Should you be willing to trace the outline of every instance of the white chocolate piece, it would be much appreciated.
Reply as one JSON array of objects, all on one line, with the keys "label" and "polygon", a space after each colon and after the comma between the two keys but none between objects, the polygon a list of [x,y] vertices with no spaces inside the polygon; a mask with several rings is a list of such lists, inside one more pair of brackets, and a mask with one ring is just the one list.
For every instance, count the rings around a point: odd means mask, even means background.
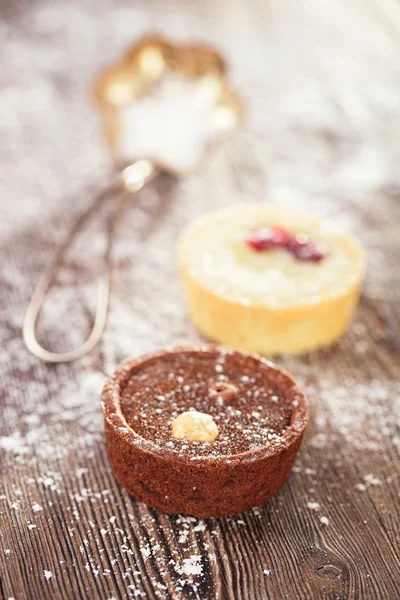
[{"label": "white chocolate piece", "polygon": [[215,440],[218,436],[218,428],[211,415],[195,411],[190,411],[182,413],[172,421],[172,434],[175,439],[185,439],[192,441],[210,442]]}]

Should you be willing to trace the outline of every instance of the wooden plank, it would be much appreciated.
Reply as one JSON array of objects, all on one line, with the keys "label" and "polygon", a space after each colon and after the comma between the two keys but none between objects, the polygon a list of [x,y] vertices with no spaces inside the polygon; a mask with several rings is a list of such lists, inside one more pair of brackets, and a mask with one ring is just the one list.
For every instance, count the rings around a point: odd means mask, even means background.
[{"label": "wooden plank", "polygon": [[[0,156],[9,176],[1,181],[0,264],[0,378],[1,400],[0,441],[0,598],[26,600],[151,598],[160,599],[363,599],[392,600],[400,595],[400,271],[400,214],[397,141],[400,128],[398,51],[392,27],[379,12],[379,22],[363,4],[360,27],[356,27],[358,4],[338,3],[323,14],[317,2],[289,3],[184,3],[138,2],[132,5],[119,0],[112,4],[19,3],[7,8],[0,99],[2,114]],[[310,398],[312,419],[292,475],[282,491],[267,504],[237,517],[209,520],[164,515],[137,502],[115,483],[106,455],[98,400],[105,377],[122,358],[171,344],[199,340],[185,313],[175,269],[174,242],[182,225],[198,214],[239,201],[272,201],[330,216],[354,229],[368,247],[369,271],[361,303],[348,334],[333,348],[298,357],[285,356],[278,359],[305,387]],[[150,26],[174,36],[198,37],[217,44],[231,57],[235,79],[247,97],[249,120],[227,143],[216,149],[199,171],[180,182],[163,175],[133,201],[120,226],[108,327],[102,342],[90,356],[73,365],[45,366],[27,353],[21,338],[21,319],[36,280],[75,218],[90,204],[92,193],[106,181],[110,163],[86,92],[95,72]],[[74,345],[88,333],[95,292],[93,280],[101,254],[111,202],[82,236],[64,264],[40,322],[41,339],[55,350]]]}]

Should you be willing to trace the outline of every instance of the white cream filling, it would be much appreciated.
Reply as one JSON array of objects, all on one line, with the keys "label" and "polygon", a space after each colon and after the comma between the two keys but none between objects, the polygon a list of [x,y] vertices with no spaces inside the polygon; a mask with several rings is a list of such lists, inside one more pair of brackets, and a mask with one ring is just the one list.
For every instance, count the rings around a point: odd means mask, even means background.
[{"label": "white cream filling", "polygon": [[[347,242],[345,236],[328,222],[317,222],[313,219],[301,218],[283,214],[280,210],[276,214],[267,207],[267,211],[244,212],[226,211],[224,217],[220,214],[213,219],[207,218],[197,226],[187,232],[185,239],[188,266],[190,275],[211,291],[229,300],[242,303],[246,305],[263,304],[279,307],[285,307],[305,303],[316,303],[324,297],[343,293],[353,284],[360,279],[360,258],[352,245]],[[307,233],[311,240],[323,248],[327,255],[318,263],[301,261],[284,249],[256,251],[246,244],[246,239],[253,228],[271,225],[284,227],[294,233]]]}]

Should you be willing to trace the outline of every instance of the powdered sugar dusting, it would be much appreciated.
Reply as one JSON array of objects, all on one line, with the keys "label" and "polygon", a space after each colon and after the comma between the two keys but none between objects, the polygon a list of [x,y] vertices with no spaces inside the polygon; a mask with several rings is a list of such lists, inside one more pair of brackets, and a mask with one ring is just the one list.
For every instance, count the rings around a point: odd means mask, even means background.
[{"label": "powdered sugar dusting", "polygon": [[[231,351],[224,353],[224,363],[219,362],[220,351],[207,352],[192,350],[186,350],[149,359],[136,366],[121,392],[121,410],[127,422],[140,436],[158,447],[187,455],[194,461],[201,456],[221,457],[271,447],[278,448],[292,418],[292,402],[301,398],[301,394],[284,374],[272,367],[260,362],[257,358]],[[207,420],[212,426],[212,435],[199,434],[199,438],[184,435],[182,424],[195,426],[196,419]],[[113,384],[113,379],[106,387],[108,394]],[[223,383],[220,379],[222,369],[224,373]],[[154,396],[154,390],[161,393]],[[159,403],[160,396],[164,399]]]},{"label": "powdered sugar dusting", "polygon": [[368,384],[349,378],[338,385],[336,381],[330,380],[323,380],[319,382],[319,394],[326,409],[325,413],[320,410],[316,416],[318,430],[309,442],[314,446],[323,447],[332,441],[323,432],[328,420],[333,430],[329,437],[337,439],[341,435],[350,446],[359,450],[380,451],[383,442],[387,441],[395,445],[397,432],[400,422],[400,382],[393,380],[385,380],[373,379]]},{"label": "powdered sugar dusting", "polygon": [[46,580],[49,580],[53,578],[54,576],[54,575],[51,571],[47,570],[44,570],[44,576]]}]

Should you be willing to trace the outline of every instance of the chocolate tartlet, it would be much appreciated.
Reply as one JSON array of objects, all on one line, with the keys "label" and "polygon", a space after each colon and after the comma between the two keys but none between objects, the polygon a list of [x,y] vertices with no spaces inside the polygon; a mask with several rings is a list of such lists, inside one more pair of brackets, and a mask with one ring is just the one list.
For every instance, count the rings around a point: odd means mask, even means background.
[{"label": "chocolate tartlet", "polygon": [[[106,442],[111,466],[118,481],[136,498],[167,513],[185,513],[200,517],[216,517],[238,513],[265,502],[279,490],[289,475],[308,421],[308,404],[305,397],[288,374],[265,359],[224,347],[207,345],[177,348],[123,361],[104,386],[102,397]],[[205,422],[215,441],[193,441],[193,437],[182,437],[182,424],[187,427],[187,415],[201,425]],[[179,439],[172,434],[175,430],[179,431]]]}]

